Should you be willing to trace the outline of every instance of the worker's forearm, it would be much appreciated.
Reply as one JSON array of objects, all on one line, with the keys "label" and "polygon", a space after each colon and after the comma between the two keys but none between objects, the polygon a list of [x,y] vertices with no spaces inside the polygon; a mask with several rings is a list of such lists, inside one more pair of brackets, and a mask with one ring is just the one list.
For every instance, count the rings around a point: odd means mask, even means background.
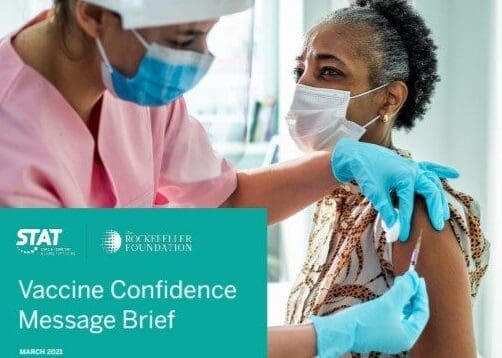
[{"label": "worker's forearm", "polygon": [[338,184],[332,173],[331,166],[331,152],[319,152],[298,159],[255,170],[238,173],[238,185],[236,190],[229,199],[228,205],[235,207],[266,207],[269,212],[269,224],[279,222],[318,200],[335,189]]},{"label": "worker's forearm", "polygon": [[316,342],[316,336],[314,328],[311,324],[303,324],[305,325],[300,325],[277,327],[271,327],[268,331],[268,358],[311,358],[317,355]]}]

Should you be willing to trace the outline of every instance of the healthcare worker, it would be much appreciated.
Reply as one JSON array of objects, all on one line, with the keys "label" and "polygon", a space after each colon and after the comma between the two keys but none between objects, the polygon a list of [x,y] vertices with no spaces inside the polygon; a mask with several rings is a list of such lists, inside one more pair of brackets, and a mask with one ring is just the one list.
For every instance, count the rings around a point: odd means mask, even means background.
[{"label": "healthcare worker", "polygon": [[[200,123],[189,117],[182,95],[195,86],[207,72],[213,59],[207,47],[207,35],[220,17],[248,9],[253,0],[55,0],[54,9],[41,15],[0,41],[0,207],[267,207],[271,224],[282,220],[326,195],[343,182],[356,181],[389,227],[399,220],[401,240],[407,241],[415,193],[424,196],[432,225],[440,231],[450,214],[438,178],[453,178],[459,175],[452,169],[430,163],[417,163],[400,157],[387,149],[348,138],[339,140],[332,153],[320,151],[296,160],[249,172],[239,173],[214,151]],[[374,330],[375,334],[409,342],[398,333]],[[399,200],[399,217],[394,209],[390,193],[395,192]],[[367,309],[383,318],[388,315],[371,304]],[[420,290],[410,297],[412,301],[426,295]]]}]

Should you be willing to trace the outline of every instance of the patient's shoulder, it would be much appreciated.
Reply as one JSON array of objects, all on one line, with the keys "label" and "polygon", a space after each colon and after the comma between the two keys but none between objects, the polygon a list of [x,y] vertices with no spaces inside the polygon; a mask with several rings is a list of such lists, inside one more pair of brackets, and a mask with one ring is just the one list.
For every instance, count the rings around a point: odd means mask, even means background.
[{"label": "patient's shoulder", "polygon": [[431,225],[424,200],[417,196],[412,221],[410,240],[406,243],[394,243],[392,258],[394,271],[397,275],[407,270],[411,254],[421,230],[423,230],[422,251],[419,261],[419,269],[428,274],[441,275],[440,269],[444,264],[446,274],[451,275],[455,271],[467,275],[470,284],[471,296],[476,297],[480,282],[488,267],[490,245],[482,232],[479,205],[473,197],[452,188],[447,181],[443,180],[443,185],[450,210],[450,219],[446,221],[443,230],[437,232]]},{"label": "patient's shoulder", "polygon": [[[437,231],[431,225],[424,200],[418,196],[416,201],[412,221],[410,240],[405,243],[394,243],[392,247],[392,254],[394,274],[399,275],[408,269],[411,256],[421,230],[422,234],[421,250],[416,268],[420,276],[424,277],[427,287],[431,311],[431,318],[422,336],[412,351],[414,356],[421,357],[470,357],[474,356],[475,348],[472,319],[471,300],[475,294],[482,274],[486,268],[486,263],[472,257],[472,253],[467,248],[471,238],[467,227],[460,241],[455,232],[456,220],[451,209],[457,203],[448,194],[448,199],[452,218],[446,221],[443,230]],[[459,205],[460,210],[468,217],[475,214],[469,212],[470,204],[474,202],[469,200]],[[480,275],[476,276],[476,269],[480,270]]]},{"label": "patient's shoulder", "polygon": [[440,261],[444,263],[448,261],[448,266],[454,267],[458,265],[460,267],[465,266],[463,253],[457,242],[456,238],[451,226],[446,221],[443,230],[437,231],[433,228],[428,216],[427,209],[425,202],[422,198],[417,196],[414,209],[410,234],[410,238],[406,243],[397,242],[393,244],[393,263],[394,273],[398,275],[402,274],[408,269],[412,252],[418,240],[418,237],[422,232],[421,253],[419,257],[417,269],[420,271],[428,271],[429,269],[437,272],[438,265],[434,264]]}]

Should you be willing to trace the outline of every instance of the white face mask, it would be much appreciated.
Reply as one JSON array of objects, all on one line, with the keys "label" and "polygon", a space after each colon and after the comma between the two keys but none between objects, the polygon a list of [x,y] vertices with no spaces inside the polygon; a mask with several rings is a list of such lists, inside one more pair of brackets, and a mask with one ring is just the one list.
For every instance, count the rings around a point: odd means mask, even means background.
[{"label": "white face mask", "polygon": [[372,119],[365,125],[361,126],[356,123],[346,119],[346,115],[350,99],[357,98],[371,93],[387,86],[388,83],[363,93],[351,97],[350,91],[321,88],[316,88],[298,84],[295,93],[292,104],[286,118],[288,125],[290,135],[302,152],[311,152],[321,150],[331,150],[341,138],[347,137],[359,140],[364,134],[369,126],[379,119],[379,115]]}]

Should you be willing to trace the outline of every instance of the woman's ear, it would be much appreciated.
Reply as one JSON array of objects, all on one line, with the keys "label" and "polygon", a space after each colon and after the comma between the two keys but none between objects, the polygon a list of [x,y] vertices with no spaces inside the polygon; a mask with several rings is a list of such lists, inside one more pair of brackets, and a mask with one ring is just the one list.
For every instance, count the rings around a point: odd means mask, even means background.
[{"label": "woman's ear", "polygon": [[120,26],[120,18],[113,13],[99,6],[82,1],[77,1],[75,4],[75,17],[77,25],[80,27],[85,34],[94,39],[100,36],[103,32],[106,26]]},{"label": "woman's ear", "polygon": [[408,88],[406,84],[402,81],[395,81],[391,82],[387,88],[387,97],[383,106],[380,111],[381,115],[388,115],[394,117],[400,110],[404,104],[407,98],[408,94]]}]

